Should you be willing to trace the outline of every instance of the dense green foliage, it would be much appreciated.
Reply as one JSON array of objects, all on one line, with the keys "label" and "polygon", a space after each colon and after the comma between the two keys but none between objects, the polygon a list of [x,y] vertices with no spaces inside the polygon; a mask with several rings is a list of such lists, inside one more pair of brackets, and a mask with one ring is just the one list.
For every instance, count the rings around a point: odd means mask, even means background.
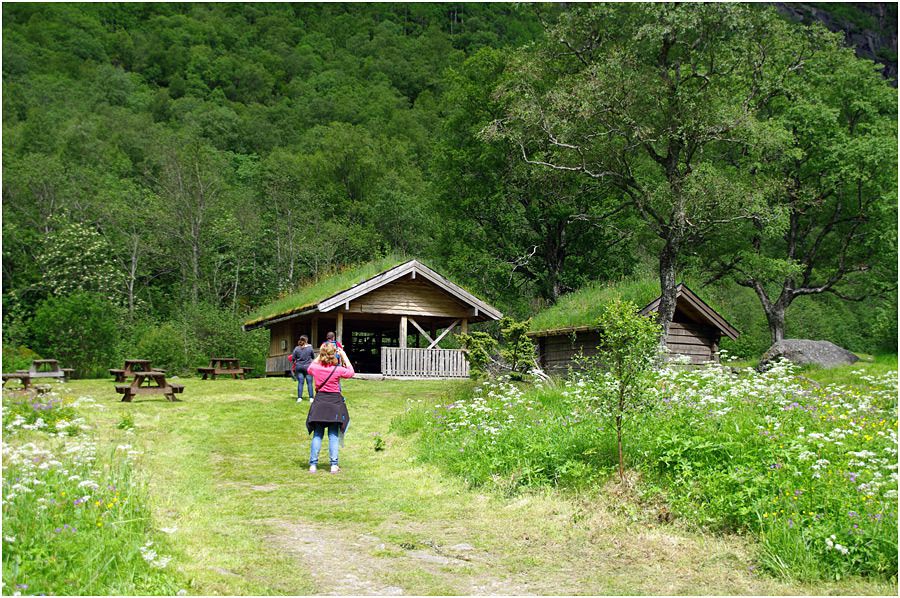
[{"label": "dense green foliage", "polygon": [[[858,574],[890,578],[897,568],[896,411],[896,359],[824,373],[829,385],[819,387],[809,381],[821,372],[805,371],[802,377],[784,365],[762,375],[748,369],[734,375],[726,366],[701,369],[662,369],[644,389],[652,395],[647,415],[624,421],[626,466],[639,472],[638,492],[649,505],[663,505],[677,517],[707,529],[752,532],[760,538],[758,561],[769,571],[789,578],[814,580]],[[531,387],[494,379],[459,391],[436,405],[414,405],[391,425],[398,434],[421,430],[420,456],[459,475],[475,486],[495,487],[507,494],[542,486],[576,489],[603,483],[617,466],[615,422],[598,406],[608,373],[589,369],[565,381]]]},{"label": "dense green foliage", "polygon": [[[817,166],[842,163],[826,181],[846,205],[856,180],[874,204],[864,213],[866,238],[855,252],[841,252],[840,225],[821,245],[831,268],[843,260],[853,271],[853,307],[820,295],[802,296],[786,313],[786,329],[818,335],[859,350],[895,345],[896,297],[891,259],[868,260],[896,254],[896,236],[891,227],[895,170],[886,140],[895,134],[896,97],[885,93],[870,64],[838,50],[833,39],[778,19],[763,7],[678,8],[663,15],[687,39],[699,39],[692,74],[669,97],[665,78],[691,57],[691,42],[676,41],[667,72],[655,70],[655,46],[664,34],[652,7],[392,4],[8,4],[3,6],[3,346],[59,358],[59,342],[35,316],[45,301],[89,291],[114,305],[106,313],[119,331],[103,358],[78,373],[93,374],[140,349],[176,371],[190,371],[218,348],[249,357],[264,345],[237,332],[238,323],[312,301],[303,291],[332,280],[334,288],[357,281],[353,266],[375,260],[375,270],[402,256],[417,256],[510,315],[525,319],[575,290],[657,268],[669,238],[657,216],[674,204],[679,247],[666,264],[674,273],[705,281],[751,250],[734,241],[751,241],[755,235],[705,229],[736,215],[762,217],[759,256],[780,273],[800,267],[780,247],[786,200],[775,193],[807,150]],[[539,114],[538,98],[548,100],[547,127],[562,125],[568,140],[592,139],[588,159],[613,167],[621,149],[647,202],[634,202],[633,188],[525,163],[559,158],[564,150],[542,152],[535,141],[520,147],[514,135],[491,134],[509,114]],[[664,142],[623,146],[594,137],[589,121],[599,113],[597,82],[627,82],[626,114],[648,120],[632,142],[656,135],[685,146],[674,179],[658,163]],[[573,54],[556,54],[545,30],[584,40],[595,25],[615,32],[590,58],[610,57],[593,76]],[[743,333],[741,354],[759,353],[768,343],[760,306],[739,298],[734,321]],[[759,79],[704,70],[702,58],[722,57],[745,69],[756,39],[772,53]],[[814,68],[790,70],[790,81],[771,79],[800,46],[821,56]],[[827,227],[829,212],[803,191],[814,231]],[[745,97],[760,99],[726,138],[720,135]],[[98,330],[81,327],[86,337],[109,338],[97,319]],[[804,100],[786,111],[785,92]],[[665,95],[673,102],[653,107],[648,101]],[[208,332],[220,325],[225,336],[218,342]],[[522,85],[534,87],[535,95],[516,94]],[[624,64],[636,76],[618,77]],[[702,25],[727,20],[727,29]],[[202,313],[217,325],[197,323]],[[605,51],[625,43],[626,53]],[[676,139],[678,129],[696,141]],[[840,82],[864,80],[864,88]]]},{"label": "dense green foliage", "polygon": [[107,364],[112,362],[120,336],[115,306],[94,293],[81,292],[76,294],[50,298],[40,304],[36,311],[32,325],[35,347],[40,354],[55,355],[63,363],[76,370],[76,375],[87,376],[102,375]]},{"label": "dense green foliage", "polygon": [[[433,201],[436,196],[429,175],[446,71],[480,48],[519,45],[541,33],[537,17],[525,8],[508,5],[350,5],[78,4],[60,5],[21,4],[3,6],[3,171],[3,285],[4,345],[33,346],[37,341],[32,325],[36,307],[47,297],[82,290],[98,292],[127,309],[119,324],[135,335],[122,342],[128,348],[154,345],[148,326],[185,320],[185,307],[203,305],[209,310],[241,314],[338,268],[392,253],[428,256],[434,235]],[[168,347],[168,363],[187,363],[191,347]]]}]

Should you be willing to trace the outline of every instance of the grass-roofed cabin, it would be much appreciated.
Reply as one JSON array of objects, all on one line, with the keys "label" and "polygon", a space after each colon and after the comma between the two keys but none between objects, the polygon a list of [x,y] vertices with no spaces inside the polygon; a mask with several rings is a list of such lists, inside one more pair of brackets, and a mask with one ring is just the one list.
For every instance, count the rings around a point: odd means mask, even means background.
[{"label": "grass-roofed cabin", "polygon": [[289,371],[288,357],[300,336],[306,335],[316,350],[329,331],[333,331],[345,347],[358,373],[379,374],[387,377],[448,378],[468,376],[468,364],[461,350],[441,348],[439,343],[455,328],[464,333],[472,322],[501,319],[503,314],[415,259],[401,263],[389,259],[371,263],[343,272],[302,288],[293,294],[258,310],[244,323],[244,331],[266,326],[270,331],[270,347],[266,365],[266,375],[287,375]]},{"label": "grass-roofed cabin", "polygon": [[[537,343],[540,365],[548,372],[559,372],[569,367],[577,354],[595,355],[600,341],[596,323],[605,305],[616,299],[629,301],[641,307],[640,314],[647,315],[657,311],[660,301],[658,281],[632,280],[612,285],[594,285],[565,296],[554,306],[536,315],[532,320],[529,335]],[[677,287],[676,310],[665,341],[671,357],[684,356],[694,365],[719,360],[719,345],[722,335],[735,340],[739,332],[685,285],[680,283]]]}]

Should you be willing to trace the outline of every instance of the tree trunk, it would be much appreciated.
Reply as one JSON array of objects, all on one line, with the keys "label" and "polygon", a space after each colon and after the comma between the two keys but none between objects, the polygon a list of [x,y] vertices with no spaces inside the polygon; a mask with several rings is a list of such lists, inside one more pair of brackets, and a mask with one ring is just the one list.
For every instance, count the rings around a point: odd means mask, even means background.
[{"label": "tree trunk", "polygon": [[[625,393],[623,384],[620,376],[618,404],[618,412],[616,418],[617,444],[619,465],[620,482],[624,482],[624,463],[622,441],[622,416],[625,406]],[[617,373],[621,376],[622,374],[621,363]]]},{"label": "tree trunk", "polygon": [[784,336],[785,318],[784,307],[779,303],[775,303],[770,310],[766,310],[766,316],[768,323],[771,339],[773,343],[783,340]]},{"label": "tree trunk", "polygon": [[772,343],[774,343],[784,339],[785,321],[785,313],[787,308],[791,303],[794,298],[792,283],[787,280],[782,287],[781,293],[776,301],[772,302],[761,282],[755,279],[750,279],[742,285],[745,286],[750,286],[756,293],[760,301],[767,320]]},{"label": "tree trunk", "polygon": [[622,416],[620,415],[616,417],[617,442],[619,466],[619,471],[620,481],[624,481],[624,464],[622,442],[622,434],[621,430],[622,420]]},{"label": "tree trunk", "polygon": [[677,241],[668,238],[661,252],[659,258],[659,269],[661,297],[656,319],[662,328],[661,344],[665,347],[669,324],[673,321],[676,304],[676,263],[679,249]]}]

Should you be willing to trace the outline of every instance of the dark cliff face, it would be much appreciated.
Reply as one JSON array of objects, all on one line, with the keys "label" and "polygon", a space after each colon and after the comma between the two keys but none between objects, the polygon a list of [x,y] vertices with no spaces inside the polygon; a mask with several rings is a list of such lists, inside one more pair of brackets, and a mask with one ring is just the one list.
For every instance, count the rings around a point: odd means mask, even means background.
[{"label": "dark cliff face", "polygon": [[857,56],[871,60],[884,66],[883,74],[897,88],[898,76],[897,51],[897,26],[898,8],[896,3],[773,3],[777,10],[782,14],[793,20],[806,23],[820,22],[831,31],[843,32],[847,44],[855,49]]}]

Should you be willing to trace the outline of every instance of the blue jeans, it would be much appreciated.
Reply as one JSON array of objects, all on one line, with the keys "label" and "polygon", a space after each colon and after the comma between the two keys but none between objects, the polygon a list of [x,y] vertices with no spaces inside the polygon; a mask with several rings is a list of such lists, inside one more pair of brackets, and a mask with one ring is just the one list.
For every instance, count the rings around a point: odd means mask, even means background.
[{"label": "blue jeans", "polygon": [[298,382],[298,399],[303,397],[303,385],[305,380],[307,385],[308,393],[310,399],[314,398],[313,389],[313,376],[310,374],[304,374],[298,370],[296,374]]},{"label": "blue jeans", "polygon": [[309,465],[317,465],[326,426],[328,429],[328,448],[331,465],[337,465],[339,452],[339,439],[340,423],[336,422],[327,424],[321,423],[315,423],[311,444]]}]

